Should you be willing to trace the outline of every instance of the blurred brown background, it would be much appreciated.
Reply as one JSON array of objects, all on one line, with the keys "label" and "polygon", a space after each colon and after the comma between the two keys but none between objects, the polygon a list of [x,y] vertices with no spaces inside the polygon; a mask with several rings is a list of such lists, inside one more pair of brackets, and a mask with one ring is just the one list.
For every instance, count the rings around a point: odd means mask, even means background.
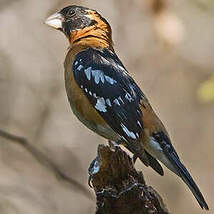
[{"label": "blurred brown background", "polygon": [[[214,136],[214,59],[214,5],[212,0],[170,1],[166,2],[162,0],[90,0],[86,1],[38,0],[0,0],[0,129],[27,138],[34,146],[42,151],[68,176],[80,182],[90,191],[87,185],[87,171],[89,164],[96,155],[96,148],[99,143],[105,143],[105,140],[91,132],[78,121],[71,112],[66,96],[64,87],[63,64],[68,45],[62,33],[53,30],[42,23],[49,15],[67,5],[72,4],[82,5],[96,9],[107,18],[112,26],[116,52],[149,98],[154,108],[168,129],[177,151],[202,191],[210,207],[212,214],[214,195],[213,181],[214,177],[214,146],[213,142]],[[84,195],[57,178],[51,171],[42,165],[24,148],[0,137],[0,214],[35,214],[94,213],[95,207],[95,199],[89,199]],[[152,185],[163,197],[167,206],[172,213],[203,213],[190,192],[180,179],[165,168],[165,176],[161,177],[149,168],[145,168],[139,161],[136,166],[143,171],[147,184]]]}]

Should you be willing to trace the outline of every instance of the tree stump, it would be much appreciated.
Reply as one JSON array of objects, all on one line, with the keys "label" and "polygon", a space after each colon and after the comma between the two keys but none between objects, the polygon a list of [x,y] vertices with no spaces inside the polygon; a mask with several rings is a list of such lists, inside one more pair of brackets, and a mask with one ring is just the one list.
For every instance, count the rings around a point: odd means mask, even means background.
[{"label": "tree stump", "polygon": [[96,203],[97,205],[96,210],[96,214],[168,214],[169,212],[164,204],[162,199],[159,195],[153,188],[146,185],[142,172],[138,172],[135,168],[132,160],[125,151],[124,151],[118,146],[113,148],[108,146],[102,145],[98,145],[98,155],[96,159],[92,162],[89,168],[89,179],[96,194]]}]

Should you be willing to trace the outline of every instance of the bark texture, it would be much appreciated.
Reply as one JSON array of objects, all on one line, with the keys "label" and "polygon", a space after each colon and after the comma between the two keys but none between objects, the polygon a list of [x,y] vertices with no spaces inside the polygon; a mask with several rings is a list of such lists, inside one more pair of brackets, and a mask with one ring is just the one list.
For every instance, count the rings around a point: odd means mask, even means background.
[{"label": "bark texture", "polygon": [[131,159],[126,152],[125,152],[119,147],[111,147],[102,145],[98,145],[98,154],[95,160],[91,164],[89,168],[89,182],[91,183],[96,194],[97,201],[96,214],[163,214],[167,214],[169,213],[160,196],[153,188],[146,185],[142,172],[138,172],[134,167],[133,163]]}]

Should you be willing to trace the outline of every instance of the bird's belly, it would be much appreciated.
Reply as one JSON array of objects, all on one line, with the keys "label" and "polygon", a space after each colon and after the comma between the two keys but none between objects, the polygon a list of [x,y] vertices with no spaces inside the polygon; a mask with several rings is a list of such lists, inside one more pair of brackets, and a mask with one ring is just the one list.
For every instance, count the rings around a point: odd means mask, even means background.
[{"label": "bird's belly", "polygon": [[87,127],[99,135],[107,139],[114,141],[118,141],[121,137],[115,132],[113,130],[104,120],[99,114],[93,107],[83,92],[76,83],[72,75],[69,75],[72,73],[66,71],[65,74],[65,82],[66,90],[68,98],[71,108],[73,112],[80,121]]},{"label": "bird's belly", "polygon": [[118,141],[121,137],[115,132],[113,130],[104,120],[99,114],[96,110],[91,104],[86,96],[82,90],[77,84],[74,78],[72,68],[72,58],[70,58],[69,54],[68,54],[65,61],[65,86],[67,94],[68,99],[73,112],[76,116],[83,124],[96,133],[101,136],[107,139],[114,141]]},{"label": "bird's belly", "polygon": [[115,141],[119,141],[120,140],[120,136],[112,130],[112,128],[105,124],[99,124],[92,120],[88,120],[81,115],[74,105],[70,102],[72,110],[75,116],[87,127],[94,132],[103,137],[109,140]]}]

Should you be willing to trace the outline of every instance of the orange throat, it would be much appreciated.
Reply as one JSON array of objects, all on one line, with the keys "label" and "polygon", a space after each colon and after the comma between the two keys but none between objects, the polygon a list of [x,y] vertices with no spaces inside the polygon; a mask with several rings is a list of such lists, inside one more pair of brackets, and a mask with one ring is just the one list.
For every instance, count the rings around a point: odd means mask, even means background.
[{"label": "orange throat", "polygon": [[72,32],[70,36],[68,38],[71,48],[72,48],[75,46],[95,47],[100,48],[107,48],[113,50],[113,45],[111,29],[109,26],[102,22],[97,24],[93,26],[90,26],[86,28]]}]

